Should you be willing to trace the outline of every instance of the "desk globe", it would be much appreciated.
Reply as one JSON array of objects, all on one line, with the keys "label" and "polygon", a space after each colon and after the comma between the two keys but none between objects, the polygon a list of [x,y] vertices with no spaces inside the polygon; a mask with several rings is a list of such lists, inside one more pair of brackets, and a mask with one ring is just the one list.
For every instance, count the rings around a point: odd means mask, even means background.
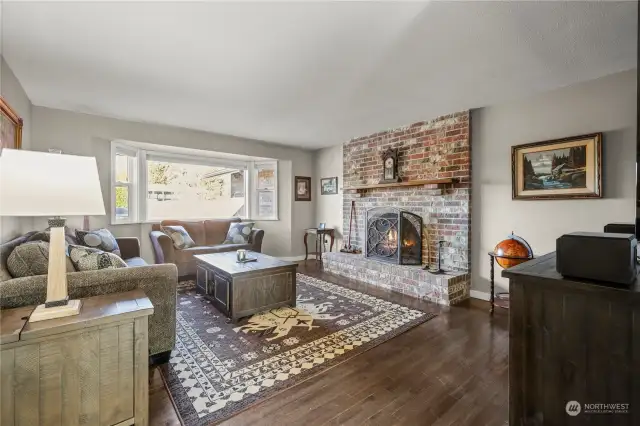
[{"label": "desk globe", "polygon": [[496,245],[494,249],[494,256],[497,262],[502,268],[507,269],[517,265],[533,258],[533,252],[529,244],[522,238],[512,233],[507,238]]}]

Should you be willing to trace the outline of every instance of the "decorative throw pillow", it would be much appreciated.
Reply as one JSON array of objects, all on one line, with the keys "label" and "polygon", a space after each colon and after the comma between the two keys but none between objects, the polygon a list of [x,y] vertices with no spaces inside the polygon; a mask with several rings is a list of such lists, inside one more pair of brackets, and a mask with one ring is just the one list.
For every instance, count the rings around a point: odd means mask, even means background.
[{"label": "decorative throw pillow", "polygon": [[49,243],[42,241],[35,241],[21,244],[14,249],[7,260],[7,267],[13,278],[24,277],[38,275],[46,275],[48,271],[48,261]]},{"label": "decorative throw pillow", "polygon": [[183,249],[193,247],[196,245],[195,243],[186,230],[183,226],[171,225],[173,226],[161,226],[162,231],[166,234],[171,238],[176,249]]},{"label": "decorative throw pillow", "polygon": [[[39,231],[35,232],[30,236],[28,241],[45,241],[50,242],[50,226],[43,231]],[[70,228],[65,225],[64,232],[65,240],[67,244],[73,244],[77,245],[78,243],[77,239],[75,235],[75,229]]]},{"label": "decorative throw pillow", "polygon": [[[49,229],[44,231],[36,231],[33,235],[29,237],[28,242],[39,241],[50,243],[50,233]],[[65,252],[68,257],[68,248],[69,244],[76,244],[74,236],[70,235],[66,232],[67,228],[65,226]]]},{"label": "decorative throw pillow", "polygon": [[[13,278],[17,278],[36,275],[46,275],[48,272],[49,243],[44,241],[33,241],[24,243],[16,247],[12,252],[7,260],[7,269]],[[68,255],[66,258],[66,272],[76,272],[75,268]]]},{"label": "decorative throw pillow", "polygon": [[70,258],[77,271],[99,270],[106,269],[112,269],[124,267],[128,266],[120,257],[113,253],[107,252],[101,250],[88,247],[74,245],[70,245]]},{"label": "decorative throw pillow", "polygon": [[97,249],[114,254],[120,257],[121,253],[116,240],[112,233],[106,229],[99,229],[90,231],[76,230],[75,232],[78,240],[78,244]]},{"label": "decorative throw pillow", "polygon": [[50,231],[37,231],[29,237],[27,241],[30,242],[35,241],[39,241],[50,242]]},{"label": "decorative throw pillow", "polygon": [[248,244],[252,229],[255,223],[253,222],[241,222],[239,223],[232,223],[229,230],[226,238],[223,244]]}]

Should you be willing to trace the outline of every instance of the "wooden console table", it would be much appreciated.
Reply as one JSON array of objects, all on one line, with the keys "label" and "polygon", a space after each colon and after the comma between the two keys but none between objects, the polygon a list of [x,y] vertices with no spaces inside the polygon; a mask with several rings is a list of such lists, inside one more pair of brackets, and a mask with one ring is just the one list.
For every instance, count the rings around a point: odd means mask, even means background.
[{"label": "wooden console table", "polygon": [[[315,255],[316,261],[321,259],[324,251],[325,241],[325,235],[328,235],[330,238],[330,247],[329,251],[333,251],[333,247],[335,238],[335,230],[332,228],[319,229],[317,228],[309,228],[305,230],[304,240],[305,250],[305,261],[308,260],[308,254]],[[310,253],[308,252],[308,248],[307,239],[309,234],[316,235],[315,251]]]},{"label": "wooden console table", "polygon": [[0,424],[7,426],[27,424],[58,425],[148,425],[148,316],[154,312],[153,306],[141,289],[128,292],[111,294],[82,299],[80,315],[29,323],[28,318],[36,306],[24,307],[2,311],[0,331]]}]

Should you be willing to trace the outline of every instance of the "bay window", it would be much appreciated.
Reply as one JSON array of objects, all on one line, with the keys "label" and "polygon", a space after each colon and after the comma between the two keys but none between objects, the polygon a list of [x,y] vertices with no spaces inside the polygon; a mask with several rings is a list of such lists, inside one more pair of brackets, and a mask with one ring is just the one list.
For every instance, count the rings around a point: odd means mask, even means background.
[{"label": "bay window", "polygon": [[254,220],[278,220],[277,177],[277,160],[236,156],[232,159],[221,157],[206,151],[201,151],[202,155],[195,155],[188,149],[188,154],[156,150],[145,149],[113,141],[112,146],[112,223],[158,222],[164,219],[196,220],[201,219],[238,217]]}]

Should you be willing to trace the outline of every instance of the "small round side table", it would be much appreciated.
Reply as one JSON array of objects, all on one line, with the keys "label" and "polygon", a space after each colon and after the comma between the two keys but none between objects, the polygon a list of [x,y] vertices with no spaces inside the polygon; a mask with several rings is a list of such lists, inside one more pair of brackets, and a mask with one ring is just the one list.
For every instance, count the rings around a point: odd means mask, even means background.
[{"label": "small round side table", "polygon": [[[309,228],[305,230],[304,240],[305,250],[305,261],[307,260],[309,254],[315,255],[315,260],[318,261],[318,260],[322,261],[322,254],[325,250],[324,251],[325,241],[325,237],[327,234],[330,238],[330,247],[329,251],[333,251],[334,240],[335,238],[335,233],[333,228],[317,229],[319,228]],[[310,253],[308,251],[307,239],[309,234],[316,235],[315,251]]]},{"label": "small round side table", "polygon": [[[507,292],[495,293],[494,270],[495,259],[523,260],[526,261],[531,260],[535,257],[525,257],[509,256],[501,255],[503,256],[496,255],[493,251],[488,253],[490,260],[490,301],[491,305],[490,310],[490,314],[493,314],[495,306],[505,309],[509,309],[509,293]],[[496,296],[498,300],[496,302]]]}]

